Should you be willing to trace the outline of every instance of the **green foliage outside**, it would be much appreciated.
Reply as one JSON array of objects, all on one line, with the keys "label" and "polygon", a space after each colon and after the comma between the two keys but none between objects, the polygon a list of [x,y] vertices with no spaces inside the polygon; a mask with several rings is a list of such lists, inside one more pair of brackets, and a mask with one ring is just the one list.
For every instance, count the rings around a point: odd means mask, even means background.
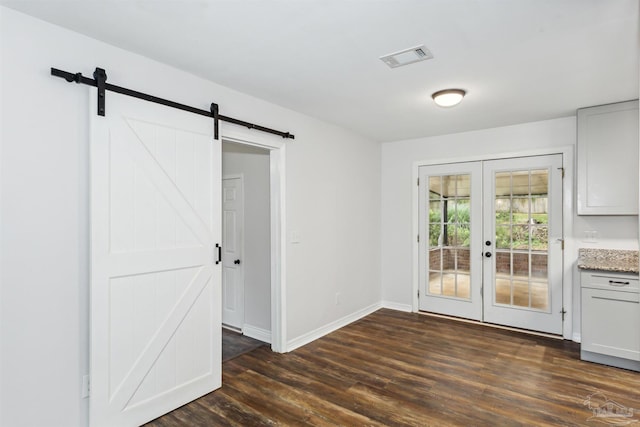
[{"label": "green foliage outside", "polygon": [[429,241],[431,247],[438,246],[438,242],[441,232],[446,229],[446,240],[443,235],[441,245],[450,246],[459,246],[468,247],[470,243],[470,215],[468,202],[466,203],[452,203],[447,212],[447,219],[446,224],[441,224],[441,211],[430,208],[429,215]]},{"label": "green foliage outside", "polygon": [[[529,230],[531,234],[531,250],[547,250],[548,238],[548,214],[532,214],[530,221],[528,213],[514,213],[511,221],[510,212],[496,212],[496,249],[529,249]],[[441,224],[441,211],[437,209],[429,209],[429,247],[446,246],[459,246],[468,247],[470,243],[470,215],[468,203],[456,203],[452,199],[448,205],[446,222]],[[439,243],[440,235],[446,230],[446,240],[444,235]]]}]

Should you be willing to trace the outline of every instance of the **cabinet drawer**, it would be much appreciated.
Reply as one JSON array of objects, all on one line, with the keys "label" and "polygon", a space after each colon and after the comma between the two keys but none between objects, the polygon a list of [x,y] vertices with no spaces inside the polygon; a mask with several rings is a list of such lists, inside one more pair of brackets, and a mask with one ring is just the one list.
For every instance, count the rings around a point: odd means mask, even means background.
[{"label": "cabinet drawer", "polygon": [[640,334],[637,327],[640,323],[640,294],[636,293],[597,289],[582,288],[582,340],[581,349],[588,351],[618,357],[631,360],[640,361]]},{"label": "cabinet drawer", "polygon": [[638,276],[615,275],[594,273],[582,273],[581,280],[581,284],[582,288],[589,288],[620,291],[627,292],[639,292],[640,288]]}]

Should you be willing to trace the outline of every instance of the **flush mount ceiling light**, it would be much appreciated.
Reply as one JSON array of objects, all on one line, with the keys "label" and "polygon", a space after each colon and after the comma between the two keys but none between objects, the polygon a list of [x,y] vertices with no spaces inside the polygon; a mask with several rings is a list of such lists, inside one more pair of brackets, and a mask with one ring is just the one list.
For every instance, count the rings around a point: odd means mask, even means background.
[{"label": "flush mount ceiling light", "polygon": [[432,98],[437,105],[441,107],[451,107],[459,104],[462,100],[466,93],[463,89],[447,89],[445,90],[438,91],[432,94]]}]

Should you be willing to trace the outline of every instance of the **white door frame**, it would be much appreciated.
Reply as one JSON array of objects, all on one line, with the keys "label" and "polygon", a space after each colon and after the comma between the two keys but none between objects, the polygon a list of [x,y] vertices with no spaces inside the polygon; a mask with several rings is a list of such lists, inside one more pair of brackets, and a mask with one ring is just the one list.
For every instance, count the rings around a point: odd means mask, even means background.
[{"label": "white door frame", "polygon": [[556,154],[563,154],[563,166],[565,174],[563,181],[563,199],[562,203],[563,211],[563,229],[565,244],[563,255],[563,306],[567,313],[563,325],[563,338],[571,340],[573,336],[573,260],[576,251],[573,239],[573,223],[574,209],[573,205],[574,193],[574,146],[561,146],[534,150],[491,154],[475,156],[434,159],[413,162],[412,169],[412,185],[413,189],[412,206],[412,223],[414,239],[413,250],[413,283],[412,312],[419,312],[419,306],[418,294],[420,273],[419,260],[419,246],[414,238],[420,234],[419,221],[419,188],[417,184],[419,173],[419,167],[433,165],[474,161],[505,159],[509,158]]},{"label": "white door frame", "polygon": [[271,347],[274,352],[282,353],[286,351],[286,246],[286,217],[285,200],[286,178],[285,174],[286,144],[288,140],[278,136],[254,131],[236,125],[220,122],[220,136],[222,141],[247,145],[269,150],[270,162],[270,220],[271,252]]}]

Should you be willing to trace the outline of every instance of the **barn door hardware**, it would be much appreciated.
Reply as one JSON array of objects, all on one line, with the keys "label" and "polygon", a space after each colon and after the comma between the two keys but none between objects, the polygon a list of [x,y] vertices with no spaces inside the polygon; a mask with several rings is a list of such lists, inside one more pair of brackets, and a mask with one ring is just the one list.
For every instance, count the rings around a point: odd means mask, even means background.
[{"label": "barn door hardware", "polygon": [[143,100],[167,106],[173,108],[208,117],[214,118],[214,133],[217,140],[219,136],[219,129],[218,122],[222,121],[268,133],[280,136],[286,139],[296,139],[293,134],[276,130],[219,114],[219,108],[217,104],[212,103],[209,111],[197,108],[137,91],[112,84],[106,82],[107,78],[106,70],[100,68],[96,68],[93,75],[94,79],[89,78],[84,76],[80,73],[72,73],[51,67],[51,75],[57,77],[63,78],[68,82],[73,82],[96,87],[98,91],[98,97],[97,114],[103,117],[106,113],[106,91],[110,91],[137,98]]}]

